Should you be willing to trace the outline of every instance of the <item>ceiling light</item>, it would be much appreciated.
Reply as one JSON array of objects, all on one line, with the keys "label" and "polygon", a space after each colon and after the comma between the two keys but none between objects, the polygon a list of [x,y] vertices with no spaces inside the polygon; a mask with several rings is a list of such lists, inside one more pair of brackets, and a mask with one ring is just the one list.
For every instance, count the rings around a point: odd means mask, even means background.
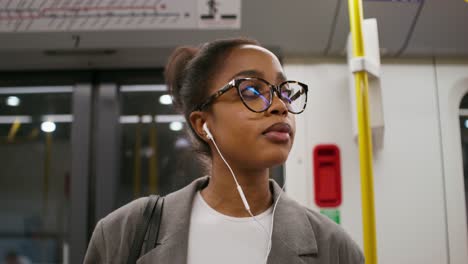
[{"label": "ceiling light", "polygon": [[8,106],[16,107],[17,106],[20,104],[20,99],[18,97],[14,96],[9,96],[6,101]]},{"label": "ceiling light", "polygon": [[153,116],[149,115],[145,115],[141,117],[141,122],[144,123],[152,123],[153,119]]},{"label": "ceiling light", "polygon": [[183,123],[182,122],[174,121],[175,122],[171,122],[169,126],[172,131],[178,131],[182,130],[183,126]]},{"label": "ceiling light", "polygon": [[43,132],[50,133],[55,131],[56,127],[55,123],[54,123],[50,121],[46,121],[41,124],[41,129]]},{"label": "ceiling light", "polygon": [[71,86],[39,86],[37,87],[4,87],[0,88],[0,94],[34,94],[53,93],[72,93],[73,91],[73,87]]},{"label": "ceiling light", "polygon": [[190,142],[185,138],[178,138],[175,143],[175,148],[181,149],[182,148],[186,148],[190,147]]},{"label": "ceiling light", "polygon": [[170,95],[166,94],[165,94],[161,96],[160,95],[159,102],[164,105],[168,105],[172,104],[172,97]]},{"label": "ceiling light", "polygon": [[0,116],[0,124],[12,124],[16,122],[22,123],[23,124],[32,122],[32,117],[30,116]]},{"label": "ceiling light", "polygon": [[158,85],[129,85],[121,86],[120,91],[123,92],[163,92],[168,90],[166,85],[160,84]]},{"label": "ceiling light", "polygon": [[50,121],[56,123],[69,123],[73,122],[73,116],[68,114],[63,114],[59,115],[43,115],[41,119],[43,121]]},{"label": "ceiling light", "polygon": [[134,115],[130,115],[126,116],[120,116],[120,123],[126,124],[130,124],[139,123],[140,118],[138,117],[140,116]]},{"label": "ceiling light", "polygon": [[185,122],[185,117],[182,115],[157,115],[155,118],[156,122],[159,123],[168,123],[177,121],[180,122]]},{"label": "ceiling light", "polygon": [[[157,115],[153,117],[157,124],[158,123],[169,123],[177,121],[180,122],[185,122],[185,119],[183,115]],[[120,123],[127,124],[131,124],[138,123],[140,122],[140,116],[136,115],[123,115],[121,116],[120,117]],[[142,123],[145,123],[146,120],[148,124],[152,122],[151,117],[152,116],[145,117],[144,115],[141,119],[142,119]],[[52,121],[56,121],[53,118]]]}]

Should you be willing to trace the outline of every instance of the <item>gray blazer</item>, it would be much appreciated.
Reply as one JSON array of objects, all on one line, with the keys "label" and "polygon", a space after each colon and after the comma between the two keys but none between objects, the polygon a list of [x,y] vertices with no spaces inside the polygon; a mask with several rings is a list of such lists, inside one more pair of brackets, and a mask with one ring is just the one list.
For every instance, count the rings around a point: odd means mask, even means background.
[{"label": "gray blazer", "polygon": [[[268,260],[268,264],[345,264],[364,264],[364,258],[360,249],[341,227],[322,215],[304,207],[282,193],[274,217],[274,223],[272,239],[272,248]],[[207,185],[209,177],[205,177],[196,180],[184,188],[166,196],[158,240],[157,247],[140,257],[136,263],[140,264],[157,263],[186,263],[190,217],[193,199],[197,191]],[[140,198],[118,209],[99,221],[94,231],[85,256],[84,263],[126,263],[134,236],[136,223],[141,219],[148,198]],[[274,181],[269,181],[275,201],[282,189]]]}]

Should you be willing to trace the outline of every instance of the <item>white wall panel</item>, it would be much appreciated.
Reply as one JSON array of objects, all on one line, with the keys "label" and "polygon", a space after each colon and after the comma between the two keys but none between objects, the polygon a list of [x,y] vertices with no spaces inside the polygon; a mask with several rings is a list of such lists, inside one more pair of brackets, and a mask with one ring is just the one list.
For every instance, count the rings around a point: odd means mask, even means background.
[{"label": "white wall panel", "polygon": [[[362,244],[361,208],[360,193],[360,184],[358,166],[358,154],[356,145],[353,140],[350,107],[347,72],[347,67],[344,60],[329,60],[325,61],[315,60],[285,60],[285,71],[288,78],[304,82],[309,85],[308,104],[305,112],[297,117],[297,132],[295,145],[286,165],[287,191],[289,195],[312,208],[319,209],[315,206],[313,191],[312,152],[314,147],[318,144],[334,143],[340,148],[342,167],[343,202],[340,208],[341,218],[341,224],[361,246]],[[307,163],[298,166],[299,159]],[[300,180],[299,177],[306,177]]]},{"label": "white wall panel", "polygon": [[[385,122],[384,148],[374,154],[374,180],[379,263],[432,263],[436,264],[451,263],[467,263],[466,258],[453,256],[449,262],[447,233],[444,168],[442,161],[441,135],[447,131],[443,121],[441,130],[439,119],[435,68],[431,59],[425,60],[401,60],[383,61],[382,75],[383,103]],[[335,143],[340,147],[342,158],[343,202],[341,207],[342,225],[362,247],[362,227],[358,149],[352,134],[346,61],[336,60],[314,60],[289,58],[285,60],[285,70],[288,78],[305,82],[310,85],[309,103],[304,114],[296,119],[298,128],[295,145],[286,166],[287,188],[289,195],[310,207],[317,209],[313,200],[312,149],[316,144],[327,143]],[[463,184],[458,181],[458,189],[447,183],[447,192],[454,192],[461,197]],[[464,254],[468,251],[462,240],[458,239],[455,249]],[[457,229],[466,237],[466,219],[458,219],[458,228],[464,220],[464,229]],[[465,209],[459,202],[448,200],[449,206],[455,206],[458,210]],[[461,153],[458,158],[452,160],[459,165],[458,176],[461,180]],[[458,129],[458,115],[455,111],[455,128]],[[447,68],[447,81],[454,77]],[[458,135],[457,146],[460,152],[460,140]],[[462,72],[468,77],[466,66]],[[455,104],[458,111],[458,100]]]},{"label": "white wall panel", "polygon": [[434,67],[430,60],[412,61],[403,60],[383,64],[382,73],[382,87],[385,124],[384,148],[377,154],[374,168],[379,255],[383,263],[447,263],[445,209],[443,187],[443,178],[440,143],[440,134],[438,118]]}]

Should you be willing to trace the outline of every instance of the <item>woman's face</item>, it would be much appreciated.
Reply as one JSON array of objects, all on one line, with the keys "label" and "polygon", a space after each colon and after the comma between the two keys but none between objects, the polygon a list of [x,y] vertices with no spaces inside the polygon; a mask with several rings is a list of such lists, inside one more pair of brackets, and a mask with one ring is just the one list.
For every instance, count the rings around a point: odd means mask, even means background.
[{"label": "woman's face", "polygon": [[[232,88],[226,93],[216,99],[212,105],[211,111],[207,111],[206,122],[221,152],[228,160],[245,169],[256,169],[267,168],[284,163],[288,156],[294,140],[295,130],[295,122],[293,114],[289,113],[286,104],[275,95],[272,104],[269,109],[261,113],[252,112],[243,104],[235,88]],[[231,50],[223,60],[212,81],[209,94],[214,93],[233,79],[249,77],[259,77],[273,84],[277,85],[286,80],[281,64],[275,55],[266,49],[253,45],[242,45]]]}]

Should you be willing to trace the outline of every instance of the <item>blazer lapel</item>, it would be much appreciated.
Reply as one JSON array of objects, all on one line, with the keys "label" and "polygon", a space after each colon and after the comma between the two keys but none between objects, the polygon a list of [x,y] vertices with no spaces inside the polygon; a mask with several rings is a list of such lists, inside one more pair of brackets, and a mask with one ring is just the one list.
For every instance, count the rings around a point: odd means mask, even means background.
[{"label": "blazer lapel", "polygon": [[304,208],[296,202],[287,197],[280,187],[273,180],[271,183],[275,202],[281,192],[282,194],[279,198],[278,204],[275,212],[273,225],[272,246],[267,264],[285,263],[304,264],[306,259],[318,254],[318,250],[315,233],[309,221]]},{"label": "blazer lapel", "polygon": [[196,192],[208,183],[208,177],[203,177],[193,182],[184,188],[176,192],[169,194],[165,198],[161,225],[156,247],[140,258],[137,262],[137,264],[155,263],[186,263],[187,261],[188,238],[190,223],[190,218],[193,199]]}]

